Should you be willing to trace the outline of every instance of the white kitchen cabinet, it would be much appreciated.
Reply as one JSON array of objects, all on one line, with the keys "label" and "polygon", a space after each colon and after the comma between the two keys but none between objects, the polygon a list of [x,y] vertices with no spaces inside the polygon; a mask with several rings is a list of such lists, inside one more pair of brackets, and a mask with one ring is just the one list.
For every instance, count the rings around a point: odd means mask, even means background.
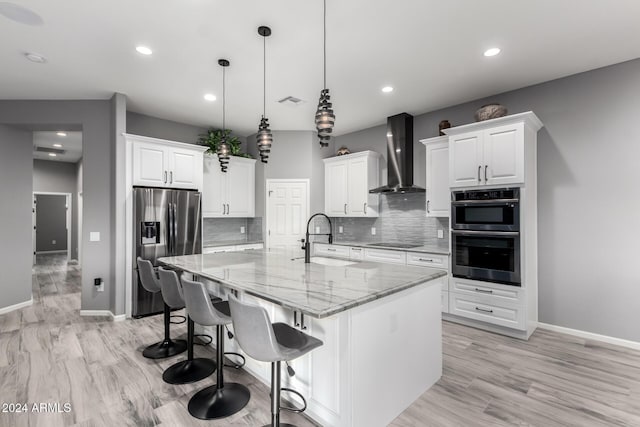
[{"label": "white kitchen cabinet", "polygon": [[379,186],[379,154],[370,150],[356,153],[324,159],[325,167],[325,214],[334,217],[378,217],[378,196],[368,191]]},{"label": "white kitchen cabinet", "polygon": [[523,185],[525,181],[525,144],[535,143],[536,133],[543,125],[534,113],[528,112],[442,130],[449,136],[449,184],[451,188],[480,186]]},{"label": "white kitchen cabinet", "polygon": [[426,149],[426,217],[450,217],[450,211],[449,169],[449,143],[447,135],[439,137],[421,140]]},{"label": "white kitchen cabinet", "polygon": [[238,157],[231,157],[228,165],[227,172],[222,172],[217,155],[207,155],[204,159],[204,180],[202,201],[203,217],[255,217],[255,159],[250,159]]},{"label": "white kitchen cabinet", "polygon": [[364,260],[367,261],[387,263],[400,264],[406,264],[406,252],[402,251],[391,250],[383,249],[365,248],[364,256]]},{"label": "white kitchen cabinet", "polygon": [[232,252],[250,250],[261,249],[264,247],[263,243],[249,243],[245,244],[222,246],[218,246],[204,247],[202,253],[205,254],[217,253],[226,252]]},{"label": "white kitchen cabinet", "polygon": [[134,135],[126,135],[127,139],[132,142],[133,157],[133,185],[171,188],[202,189],[203,172],[202,165],[203,153],[207,147]]},{"label": "white kitchen cabinet", "polygon": [[313,252],[314,256],[331,256],[336,257],[349,258],[350,254],[350,248],[346,246],[334,245],[329,244],[313,243]]}]

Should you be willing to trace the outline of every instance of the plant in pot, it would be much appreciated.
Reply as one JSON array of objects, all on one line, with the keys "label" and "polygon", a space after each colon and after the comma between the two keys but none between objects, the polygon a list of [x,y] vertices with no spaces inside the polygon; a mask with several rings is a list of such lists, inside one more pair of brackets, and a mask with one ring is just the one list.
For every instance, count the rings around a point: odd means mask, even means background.
[{"label": "plant in pot", "polygon": [[239,157],[252,158],[250,154],[241,152],[241,142],[237,136],[231,136],[232,131],[228,129],[216,129],[210,128],[206,134],[201,134],[197,144],[203,145],[208,147],[207,154],[216,154],[219,146],[223,139],[223,136],[229,146],[231,155]]}]

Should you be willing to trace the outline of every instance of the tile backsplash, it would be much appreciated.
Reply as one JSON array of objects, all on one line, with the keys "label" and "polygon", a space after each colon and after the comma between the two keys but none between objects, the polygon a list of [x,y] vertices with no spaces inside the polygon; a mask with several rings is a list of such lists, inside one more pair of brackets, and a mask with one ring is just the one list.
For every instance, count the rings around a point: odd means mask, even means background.
[{"label": "tile backsplash", "polygon": [[[409,194],[389,194],[380,196],[379,217],[375,218],[332,218],[334,229],[334,241],[381,242],[400,242],[422,244],[436,241],[442,244],[448,244],[449,218],[436,218],[426,217],[426,204],[425,193],[411,193]],[[444,239],[437,239],[437,230],[443,230]],[[376,230],[376,235],[370,233],[373,226]],[[343,226],[343,233],[338,232],[339,226]]]},{"label": "tile backsplash", "polygon": [[[203,223],[203,247],[226,242],[262,241],[262,217],[256,218],[204,218]],[[241,227],[244,227],[246,233],[241,233]]]}]

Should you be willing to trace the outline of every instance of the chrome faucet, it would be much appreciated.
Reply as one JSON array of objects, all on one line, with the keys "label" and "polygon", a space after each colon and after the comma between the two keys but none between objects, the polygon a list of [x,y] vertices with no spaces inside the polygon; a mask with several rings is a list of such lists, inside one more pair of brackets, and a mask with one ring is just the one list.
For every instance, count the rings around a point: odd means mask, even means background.
[{"label": "chrome faucet", "polygon": [[[310,263],[310,236],[315,235],[328,235],[328,243],[332,245],[333,239],[332,228],[332,224],[330,218],[326,214],[322,213],[316,213],[309,218],[307,225],[305,239],[300,240],[303,244],[302,248],[305,252],[305,263]],[[309,233],[309,227],[313,218],[317,216],[324,216],[327,220],[329,224],[329,233]]]}]

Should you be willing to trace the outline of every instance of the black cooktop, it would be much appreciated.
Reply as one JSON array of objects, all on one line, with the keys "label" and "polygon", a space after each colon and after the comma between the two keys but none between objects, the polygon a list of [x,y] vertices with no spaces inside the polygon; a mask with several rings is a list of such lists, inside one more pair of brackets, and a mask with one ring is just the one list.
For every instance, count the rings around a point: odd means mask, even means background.
[{"label": "black cooktop", "polygon": [[382,243],[374,243],[366,245],[368,246],[379,246],[383,247],[402,248],[413,248],[421,246],[423,246],[419,244],[403,243],[384,242]]}]

